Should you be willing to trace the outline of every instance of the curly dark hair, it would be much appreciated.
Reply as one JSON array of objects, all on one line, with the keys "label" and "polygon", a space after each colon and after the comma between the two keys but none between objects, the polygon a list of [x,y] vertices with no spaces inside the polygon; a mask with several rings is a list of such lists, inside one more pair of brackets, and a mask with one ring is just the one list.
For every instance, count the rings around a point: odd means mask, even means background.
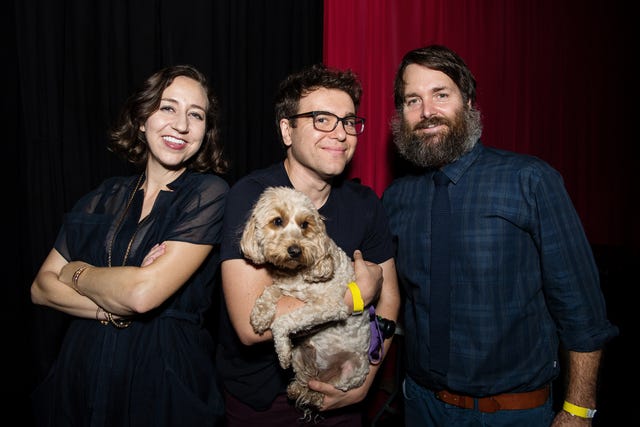
[{"label": "curly dark hair", "polygon": [[161,69],[145,80],[141,87],[132,94],[124,104],[117,122],[110,132],[111,141],[108,149],[138,167],[142,167],[146,162],[148,154],[148,148],[145,136],[140,128],[152,114],[158,110],[163,92],[173,81],[176,77],[183,76],[197,81],[204,89],[207,95],[208,103],[206,114],[206,129],[202,144],[195,156],[191,157],[186,165],[187,168],[198,172],[208,172],[223,173],[227,171],[229,165],[224,156],[224,149],[218,141],[218,119],[220,107],[219,102],[213,92],[209,87],[205,75],[191,65],[175,65]]},{"label": "curly dark hair", "polygon": [[407,52],[403,58],[396,73],[394,84],[394,100],[396,111],[402,111],[404,100],[404,95],[405,83],[403,79],[404,72],[408,65],[413,64],[421,65],[430,69],[442,72],[452,79],[459,88],[462,94],[465,104],[470,100],[473,105],[476,100],[476,80],[466,64],[456,52],[444,46],[434,44]]},{"label": "curly dark hair", "polygon": [[[275,117],[278,134],[282,137],[279,124],[281,119],[294,115],[298,112],[299,104],[300,99],[312,92],[321,88],[342,90],[351,97],[357,113],[362,93],[362,88],[361,83],[357,75],[352,70],[342,70],[328,67],[321,63],[310,66],[296,73],[292,74],[287,77],[280,83],[275,103]],[[296,126],[294,121],[291,126]]]}]

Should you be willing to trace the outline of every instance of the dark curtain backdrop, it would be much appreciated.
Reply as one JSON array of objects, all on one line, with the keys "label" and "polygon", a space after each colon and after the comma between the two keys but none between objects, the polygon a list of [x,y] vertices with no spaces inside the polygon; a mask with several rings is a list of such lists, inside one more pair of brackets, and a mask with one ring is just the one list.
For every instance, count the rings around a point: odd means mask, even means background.
[{"label": "dark curtain backdrop", "polygon": [[405,50],[430,42],[444,42],[460,52],[477,76],[479,103],[485,118],[485,144],[541,156],[562,172],[592,244],[637,250],[639,238],[635,215],[636,183],[629,174],[637,153],[630,134],[632,104],[638,92],[631,78],[631,56],[634,52],[630,10],[621,2],[473,0],[184,0],[87,1],[83,0],[16,0],[7,4],[1,18],[5,84],[3,90],[4,160],[10,171],[6,176],[9,238],[3,258],[8,277],[4,285],[5,369],[10,380],[2,389],[2,400],[9,413],[22,417],[18,425],[30,425],[27,395],[46,372],[56,353],[67,319],[62,314],[30,304],[29,285],[52,245],[64,214],[78,198],[108,176],[132,171],[106,150],[108,128],[128,94],[148,75],[165,64],[192,63],[207,74],[222,103],[222,138],[234,167],[226,177],[231,183],[248,172],[282,158],[283,153],[275,132],[273,101],[277,83],[290,72],[323,59],[330,65],[352,68],[362,76],[365,92],[360,112],[368,121],[350,172],[380,193],[397,171],[387,128],[392,111],[392,81],[396,66]]},{"label": "dark curtain backdrop", "polygon": [[[305,65],[322,61],[322,1],[277,0],[185,0],[85,1],[18,0],[10,3],[9,12],[2,19],[8,55],[3,55],[10,77],[2,91],[10,96],[3,104],[10,134],[6,135],[5,162],[12,164],[10,177],[16,196],[10,207],[12,236],[8,269],[12,274],[5,291],[11,298],[2,315],[10,333],[10,370],[16,386],[3,387],[3,403],[25,410],[29,391],[46,373],[56,353],[67,317],[51,310],[31,305],[28,286],[52,246],[63,215],[80,196],[94,187],[107,176],[130,173],[131,169],[106,150],[108,129],[128,94],[154,71],[169,64],[192,63],[207,75],[222,104],[222,137],[233,166],[227,177],[230,183],[249,171],[269,164],[283,157],[273,118],[273,100],[277,84],[283,77]],[[15,413],[24,415],[30,412],[22,410]]]}]

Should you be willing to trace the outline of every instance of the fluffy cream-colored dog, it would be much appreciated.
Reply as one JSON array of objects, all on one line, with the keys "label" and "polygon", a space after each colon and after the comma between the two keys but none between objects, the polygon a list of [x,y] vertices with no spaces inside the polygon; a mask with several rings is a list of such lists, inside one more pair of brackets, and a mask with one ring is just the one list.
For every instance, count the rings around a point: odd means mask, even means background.
[{"label": "fluffy cream-colored dog", "polygon": [[[255,264],[265,264],[270,270],[274,282],[257,299],[252,311],[250,320],[255,332],[262,334],[270,327],[280,364],[284,368],[293,367],[295,377],[288,386],[288,395],[304,413],[306,419],[322,405],[323,395],[308,388],[308,380],[315,379],[331,384],[344,391],[362,385],[369,371],[368,353],[371,336],[369,315],[350,315],[343,299],[349,283],[355,279],[352,261],[326,233],[324,219],[306,195],[289,187],[270,187],[265,190],[254,206],[243,232],[241,246],[244,256]],[[275,318],[277,300],[284,294],[306,302],[303,306],[287,314]]]}]

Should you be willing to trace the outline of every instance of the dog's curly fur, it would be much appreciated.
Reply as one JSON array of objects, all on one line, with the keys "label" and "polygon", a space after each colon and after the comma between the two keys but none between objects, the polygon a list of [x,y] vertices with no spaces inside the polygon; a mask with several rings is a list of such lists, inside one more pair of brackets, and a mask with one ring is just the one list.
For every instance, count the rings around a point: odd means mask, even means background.
[{"label": "dog's curly fur", "polygon": [[[352,261],[340,247],[327,235],[324,220],[308,197],[303,193],[288,187],[268,187],[255,204],[243,231],[241,249],[245,257],[257,265],[267,265],[274,281],[257,299],[252,311],[250,321],[256,333],[263,334],[268,328],[272,331],[275,348],[281,365],[285,369],[292,365],[295,377],[288,386],[288,395],[304,413],[305,418],[310,419],[322,404],[323,394],[307,388],[308,380],[315,379],[331,384],[344,391],[363,385],[369,370],[368,352],[371,335],[368,315],[351,316],[343,300],[349,283],[355,279]],[[287,314],[275,318],[277,300],[283,295],[291,296],[306,302],[303,306]]]}]

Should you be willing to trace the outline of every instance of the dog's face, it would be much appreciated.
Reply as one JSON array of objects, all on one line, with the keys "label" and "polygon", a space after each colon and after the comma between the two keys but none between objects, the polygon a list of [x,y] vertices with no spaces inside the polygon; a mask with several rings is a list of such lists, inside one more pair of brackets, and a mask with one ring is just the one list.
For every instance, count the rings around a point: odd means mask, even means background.
[{"label": "dog's face", "polygon": [[309,198],[304,194],[292,188],[284,187],[270,187],[265,190],[254,206],[250,218],[245,226],[240,245],[245,257],[257,264],[269,263],[279,269],[293,270],[311,268],[323,258],[327,258],[327,236],[323,219]]}]

